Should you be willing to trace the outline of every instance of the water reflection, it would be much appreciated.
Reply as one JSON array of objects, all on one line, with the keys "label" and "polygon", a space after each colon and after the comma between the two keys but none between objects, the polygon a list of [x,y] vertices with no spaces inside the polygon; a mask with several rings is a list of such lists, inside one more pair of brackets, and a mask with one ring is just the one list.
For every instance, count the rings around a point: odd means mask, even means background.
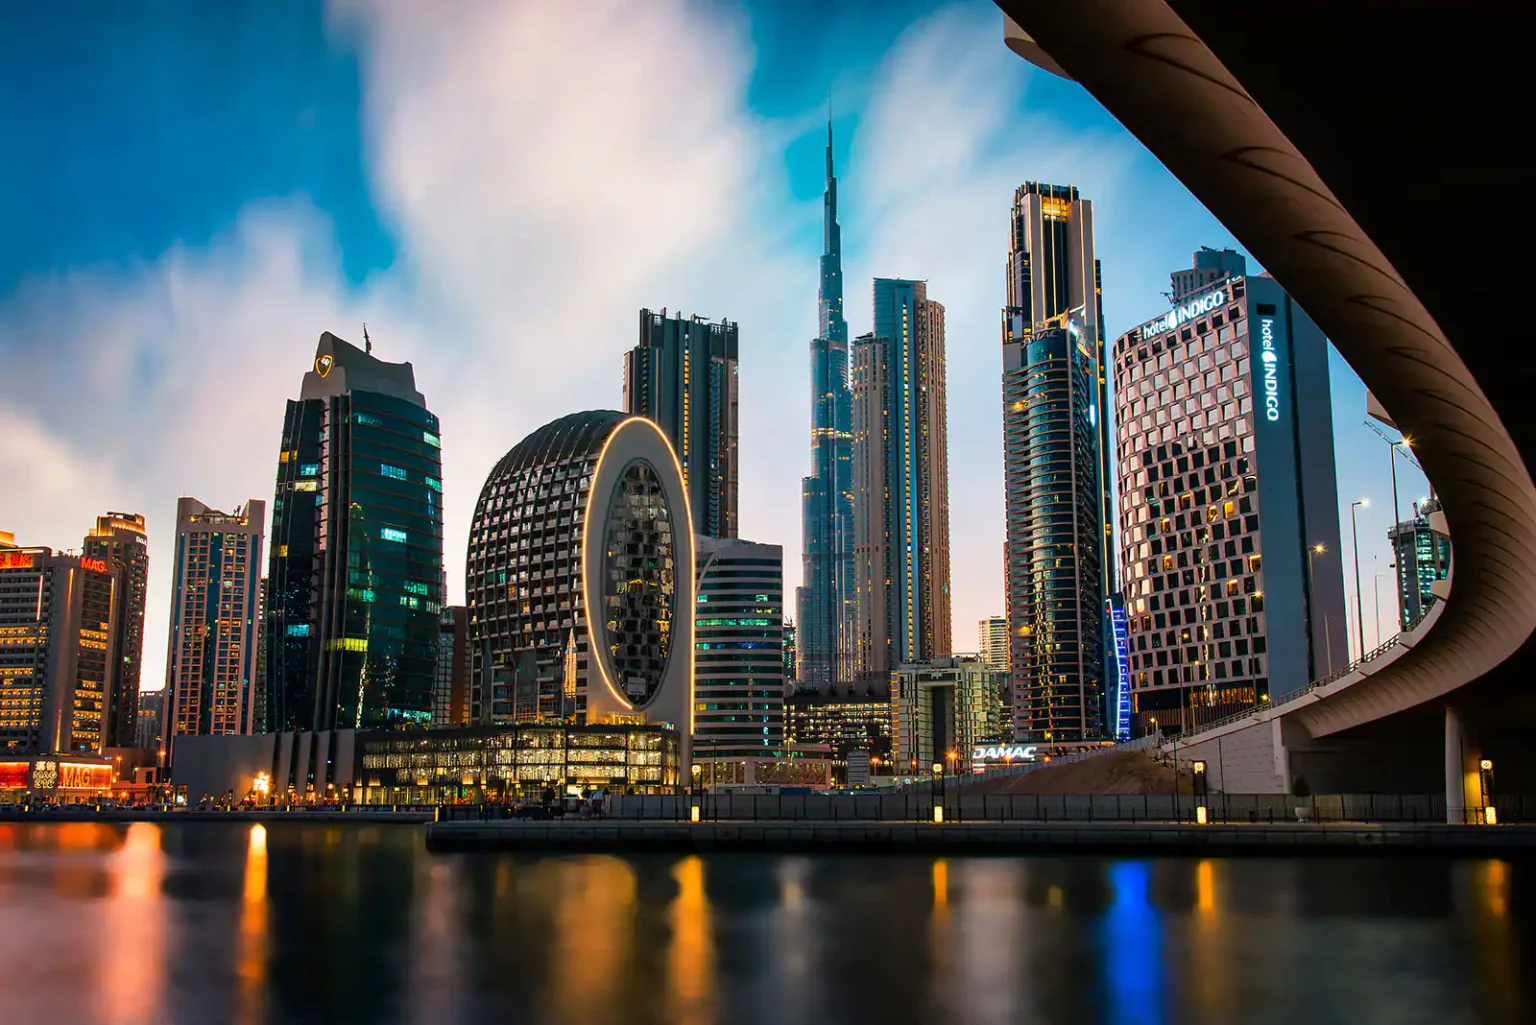
[{"label": "water reflection", "polygon": [[99,975],[98,1008],[103,1021],[132,1025],[154,1021],[165,983],[165,964],[159,958],[145,957],[144,953],[164,948],[166,910],[161,888],[165,873],[165,859],[161,846],[160,826],[152,823],[131,823],[123,834],[110,827],[71,824],[61,831],[60,848],[69,851],[111,852],[104,863],[84,860],[70,872],[93,872],[110,881],[111,897],[105,903],[100,942],[75,953],[78,958],[94,958]]},{"label": "water reflection", "polygon": [[260,822],[250,827],[246,859],[239,928],[240,941],[239,948],[238,974],[240,981],[240,1022],[255,1025],[263,1019],[266,983],[268,927],[267,890],[267,829]]},{"label": "water reflection", "polygon": [[1507,861],[1008,858],[537,857],[428,855],[415,828],[216,825],[75,825],[0,824],[0,960],[8,974],[0,1021],[125,1025],[210,1022],[443,1025],[515,1021],[523,1025],[742,1025],[952,1022],[981,1025],[1046,1022],[1123,1023],[1510,1021],[1536,1020],[1524,966],[1531,961],[1532,867]]},{"label": "water reflection", "polygon": [[529,882],[539,890],[553,895],[546,1001],[555,1013],[554,1021],[599,1022],[622,1021],[621,986],[631,971],[633,921],[638,883],[633,865],[622,859],[607,856],[548,860],[537,863]]},{"label": "water reflection", "polygon": [[1232,969],[1228,958],[1227,919],[1218,910],[1218,872],[1221,864],[1212,859],[1202,859],[1195,867],[1195,911],[1190,956],[1186,963],[1186,974],[1190,979],[1197,1001],[1214,1021],[1231,1020],[1239,1010],[1231,1004],[1229,983]]},{"label": "water reflection", "polygon": [[705,1025],[713,1020],[714,955],[710,906],[704,883],[704,862],[697,856],[688,856],[678,863],[673,871],[679,889],[671,908],[672,944],[668,960],[668,974],[670,981],[671,1018],[678,1025]]},{"label": "water reflection", "polygon": [[1107,981],[1109,1021],[1118,1025],[1162,1022],[1166,1020],[1163,1003],[1163,938],[1159,912],[1152,902],[1150,892],[1151,864],[1144,861],[1127,861],[1111,865],[1108,874],[1113,891],[1113,900],[1102,924],[1105,977]]},{"label": "water reflection", "polygon": [[956,924],[953,988],[967,1025],[1008,1025],[1034,1016],[1026,1013],[1026,980],[1018,965],[1031,959],[1033,939],[1028,926],[1029,907],[1024,899],[1026,862],[1000,859],[960,860],[957,870],[963,895]]}]

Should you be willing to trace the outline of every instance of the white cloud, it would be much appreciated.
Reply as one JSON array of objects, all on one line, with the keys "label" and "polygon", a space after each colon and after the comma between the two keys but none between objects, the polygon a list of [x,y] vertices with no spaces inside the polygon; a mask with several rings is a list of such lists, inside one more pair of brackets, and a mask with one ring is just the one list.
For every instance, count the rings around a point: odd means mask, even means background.
[{"label": "white cloud", "polygon": [[803,472],[806,425],[785,410],[785,392],[804,405],[805,341],[814,328],[815,254],[789,254],[782,244],[801,216],[779,175],[759,178],[772,130],[747,114],[743,89],[751,65],[744,24],[665,1],[636,5],[455,4],[451,11],[411,4],[338,4],[331,27],[356,39],[363,55],[365,110],[375,196],[397,236],[401,264],[353,291],[342,282],[325,218],[303,201],[253,205],[227,235],[202,250],[178,248],[127,272],[88,271],[29,285],[0,311],[0,350],[8,353],[0,390],[0,422],[21,445],[4,468],[33,485],[0,493],[0,522],[25,542],[77,548],[95,513],[111,508],[146,512],[153,538],[145,681],[162,680],[174,507],[180,493],[226,508],[253,497],[270,500],[284,400],[293,395],[322,329],[355,339],[366,318],[381,358],[414,362],[420,389],[443,421],[450,593],[461,597],[465,537],[480,482],[499,456],[535,426],[572,409],[616,407],[622,400],[622,352],[633,343],[638,308],[666,306],[743,323],[746,530],[785,545],[792,564],[799,558],[798,475]]},{"label": "white cloud", "polygon": [[[284,400],[294,395],[322,329],[356,340],[365,319],[381,358],[414,362],[418,385],[443,421],[447,561],[451,596],[460,599],[467,527],[484,473],[529,430],[567,411],[620,404],[623,361],[642,305],[733,319],[742,324],[742,534],[785,546],[787,586],[799,582],[800,480],[808,464],[808,342],[815,329],[816,251],[799,242],[820,216],[820,200],[792,201],[781,149],[811,115],[767,123],[749,111],[745,92],[753,61],[745,22],[736,15],[675,0],[634,3],[342,3],[332,7],[330,27],[360,49],[372,195],[396,238],[399,263],[355,289],[343,282],[326,218],[303,200],[254,204],[208,248],[176,248],[130,271],[87,271],[30,285],[0,309],[1,480],[30,482],[0,490],[0,524],[25,542],[75,548],[98,511],[142,511],[150,518],[152,566],[145,682],[162,680],[175,496],[187,493],[224,509],[253,497],[270,501]],[[907,32],[882,66],[843,177],[849,320],[867,325],[870,276],[925,276],[948,311],[956,646],[970,647],[974,619],[1001,610],[1001,492],[998,333],[1007,209],[1015,185],[1027,178],[1075,182],[1098,202],[1101,253],[1136,217],[1111,213],[1140,151],[1121,134],[1074,135],[1047,118],[1019,118],[1015,107],[1032,74],[1001,45],[997,12],[988,5],[933,16]]]}]

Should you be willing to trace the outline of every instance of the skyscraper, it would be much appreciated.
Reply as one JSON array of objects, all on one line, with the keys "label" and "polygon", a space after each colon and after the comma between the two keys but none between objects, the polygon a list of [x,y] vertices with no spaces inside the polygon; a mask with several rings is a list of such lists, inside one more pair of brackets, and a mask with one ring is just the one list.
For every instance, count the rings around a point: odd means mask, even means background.
[{"label": "skyscraper", "polygon": [[170,702],[163,733],[175,757],[175,738],[182,735],[251,734],[255,709],[261,557],[265,523],[265,503],[255,499],[227,514],[191,498],[183,497],[177,503],[176,545],[166,669],[166,692]]},{"label": "skyscraper", "polygon": [[1092,205],[1073,187],[1028,182],[1017,189],[1012,207],[1006,307],[1002,313],[1004,425],[1007,527],[1007,586],[1011,689],[1016,740],[1067,743],[1104,739],[1112,730],[1105,646],[1110,633],[1110,595],[1117,593],[1109,550],[1112,503],[1107,466],[1107,389],[1099,266],[1094,254]]},{"label": "skyscraper", "polygon": [[735,537],[738,529],[738,326],[731,322],[710,323],[696,316],[685,319],[641,309],[639,320],[639,344],[625,355],[625,411],[648,417],[661,426],[676,450],[688,486],[696,534],[721,538]]},{"label": "skyscraper", "polygon": [[443,594],[440,425],[415,387],[411,364],[388,364],[326,331],[321,335],[312,369],[304,374],[300,398],[288,401],[278,466],[267,592],[267,728],[275,732],[429,724],[432,714]]},{"label": "skyscraper", "polygon": [[1433,498],[1414,503],[1413,517],[1388,529],[1388,539],[1393,548],[1399,604],[1399,629],[1406,630],[1416,623],[1438,598],[1435,585],[1448,578],[1451,561],[1451,545],[1449,536],[1445,533],[1443,516],[1438,501]]},{"label": "skyscraper", "polygon": [[695,761],[784,757],[783,547],[735,539],[719,540],[701,536],[697,542],[695,645]]},{"label": "skyscraper", "polygon": [[[486,477],[471,523],[465,580],[473,656],[470,720],[487,724],[549,719],[585,722],[668,722],[679,731],[681,764],[687,765],[694,715],[694,538],[686,491],[670,440],[652,420],[615,411],[597,410],[566,415],[541,427],[510,449]],[[603,766],[588,764],[582,769],[596,774]]]},{"label": "skyscraper", "polygon": [[1008,630],[1006,617],[994,616],[978,621],[978,649],[980,660],[990,668],[1005,672],[1008,670]]},{"label": "skyscraper", "polygon": [[1270,277],[1237,275],[1207,283],[1206,290],[1119,337],[1114,346],[1120,513],[1120,562],[1125,583],[1127,660],[1133,701],[1132,732],[1186,728],[1292,693],[1347,662],[1327,345],[1323,334]]},{"label": "skyscraper", "polygon": [[1246,262],[1242,255],[1231,249],[1214,249],[1204,246],[1193,254],[1191,268],[1175,270],[1170,275],[1170,290],[1168,297],[1171,303],[1176,306],[1207,289],[1213,284],[1229,277],[1242,277],[1246,272]]},{"label": "skyscraper", "polygon": [[109,512],[98,518],[96,525],[84,540],[82,552],[85,557],[104,559],[121,568],[123,591],[114,605],[113,631],[115,655],[109,688],[105,730],[106,745],[112,747],[132,747],[136,745],[138,696],[140,691],[144,615],[147,590],[148,548],[143,515]]},{"label": "skyscraper", "polygon": [[472,664],[470,655],[468,609],[464,606],[446,606],[441,613],[436,685],[434,696],[433,726],[450,726],[467,724],[469,720],[470,677]]},{"label": "skyscraper", "polygon": [[850,678],[856,625],[854,602],[853,563],[852,398],[849,383],[848,329],[844,319],[840,229],[837,219],[837,181],[833,173],[832,132],[829,123],[826,153],[826,188],[824,198],[824,251],[821,257],[818,308],[819,333],[811,343],[812,417],[811,441],[812,475],[802,480],[803,542],[803,582],[796,595],[799,682],[819,688]]},{"label": "skyscraper", "polygon": [[162,724],[164,717],[166,692],[163,688],[157,690],[141,692],[137,720],[135,747],[158,754],[163,743]]},{"label": "skyscraper", "polygon": [[855,675],[885,680],[897,666],[949,655],[951,647],[947,450],[943,306],[926,297],[926,282],[900,279],[874,280],[874,333],[857,338],[853,347],[855,525],[855,573],[858,606]]},{"label": "skyscraper", "polygon": [[105,745],[105,716],[115,659],[114,602],[123,589],[124,569],[100,557],[74,557],[43,547],[18,547],[9,533],[0,533],[0,684],[0,751],[10,754],[99,754]]},{"label": "skyscraper", "polygon": [[787,684],[793,684],[797,678],[797,666],[796,629],[792,621],[786,617],[783,628],[783,653],[784,677]]}]

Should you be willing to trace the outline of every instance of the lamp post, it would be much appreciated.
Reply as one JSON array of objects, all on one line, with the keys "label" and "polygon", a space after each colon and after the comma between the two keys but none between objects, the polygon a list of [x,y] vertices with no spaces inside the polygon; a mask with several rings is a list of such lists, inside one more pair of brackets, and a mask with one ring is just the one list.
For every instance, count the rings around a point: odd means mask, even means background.
[{"label": "lamp post", "polygon": [[1405,436],[1396,441],[1385,438],[1389,445],[1389,462],[1391,470],[1391,481],[1393,493],[1394,528],[1401,521],[1398,491],[1395,469],[1395,464],[1399,445],[1406,449],[1411,448],[1411,440]]},{"label": "lamp post", "polygon": [[[1315,555],[1327,553],[1326,547],[1321,544],[1316,544],[1308,548],[1307,559],[1307,571],[1308,577],[1307,584],[1309,620],[1311,615],[1315,610],[1315,589],[1313,571],[1313,559]],[[1333,670],[1331,652],[1331,634],[1329,618],[1325,611],[1322,616],[1325,632],[1325,655],[1328,672]],[[1314,678],[1324,675],[1317,672],[1314,665],[1312,673]],[[1309,642],[1310,640],[1310,622],[1309,624]]]},{"label": "lamp post", "polygon": [[932,769],[937,786],[931,788],[931,793],[936,796],[936,801],[933,806],[933,822],[938,823],[943,823],[943,792],[942,788],[945,782],[943,774],[944,767],[942,762],[933,762]]},{"label": "lamp post", "polygon": [[1350,507],[1356,583],[1356,597],[1357,629],[1359,645],[1359,657],[1363,659],[1366,650],[1364,646],[1362,591],[1360,581],[1357,518],[1356,510],[1360,507],[1369,505],[1368,499],[1363,499],[1351,503]]},{"label": "lamp post", "polygon": [[[959,787],[958,766],[957,761],[959,756],[956,750],[952,749],[947,753],[948,765],[948,773],[945,780],[946,789],[945,794],[947,804],[947,782],[949,778],[956,778],[957,782],[957,790]],[[957,822],[958,820],[958,808],[957,810]]]}]

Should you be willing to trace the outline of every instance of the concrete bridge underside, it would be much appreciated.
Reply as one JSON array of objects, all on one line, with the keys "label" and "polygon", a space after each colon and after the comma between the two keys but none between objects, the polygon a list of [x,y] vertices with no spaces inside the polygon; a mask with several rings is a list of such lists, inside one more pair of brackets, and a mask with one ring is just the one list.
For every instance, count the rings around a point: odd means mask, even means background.
[{"label": "concrete bridge underside", "polygon": [[1453,593],[1433,624],[1388,662],[1296,708],[1200,740],[1195,755],[1226,768],[1229,790],[1287,788],[1303,775],[1312,790],[1420,791],[1442,784],[1469,797],[1480,759],[1495,762],[1497,790],[1536,791],[1536,764],[1527,740],[1536,721],[1536,643],[1536,492],[1529,469],[1536,452],[1536,359],[1521,352],[1520,225],[1529,221],[1529,173],[1507,131],[1525,122],[1519,5],[1464,9],[1454,4],[1343,5],[1305,0],[1260,0],[1238,5],[1211,0],[995,0],[1010,20],[1007,43],[1028,61],[1081,83],[1192,191],[1316,320],[1407,436],[1443,503],[1453,547]]}]

